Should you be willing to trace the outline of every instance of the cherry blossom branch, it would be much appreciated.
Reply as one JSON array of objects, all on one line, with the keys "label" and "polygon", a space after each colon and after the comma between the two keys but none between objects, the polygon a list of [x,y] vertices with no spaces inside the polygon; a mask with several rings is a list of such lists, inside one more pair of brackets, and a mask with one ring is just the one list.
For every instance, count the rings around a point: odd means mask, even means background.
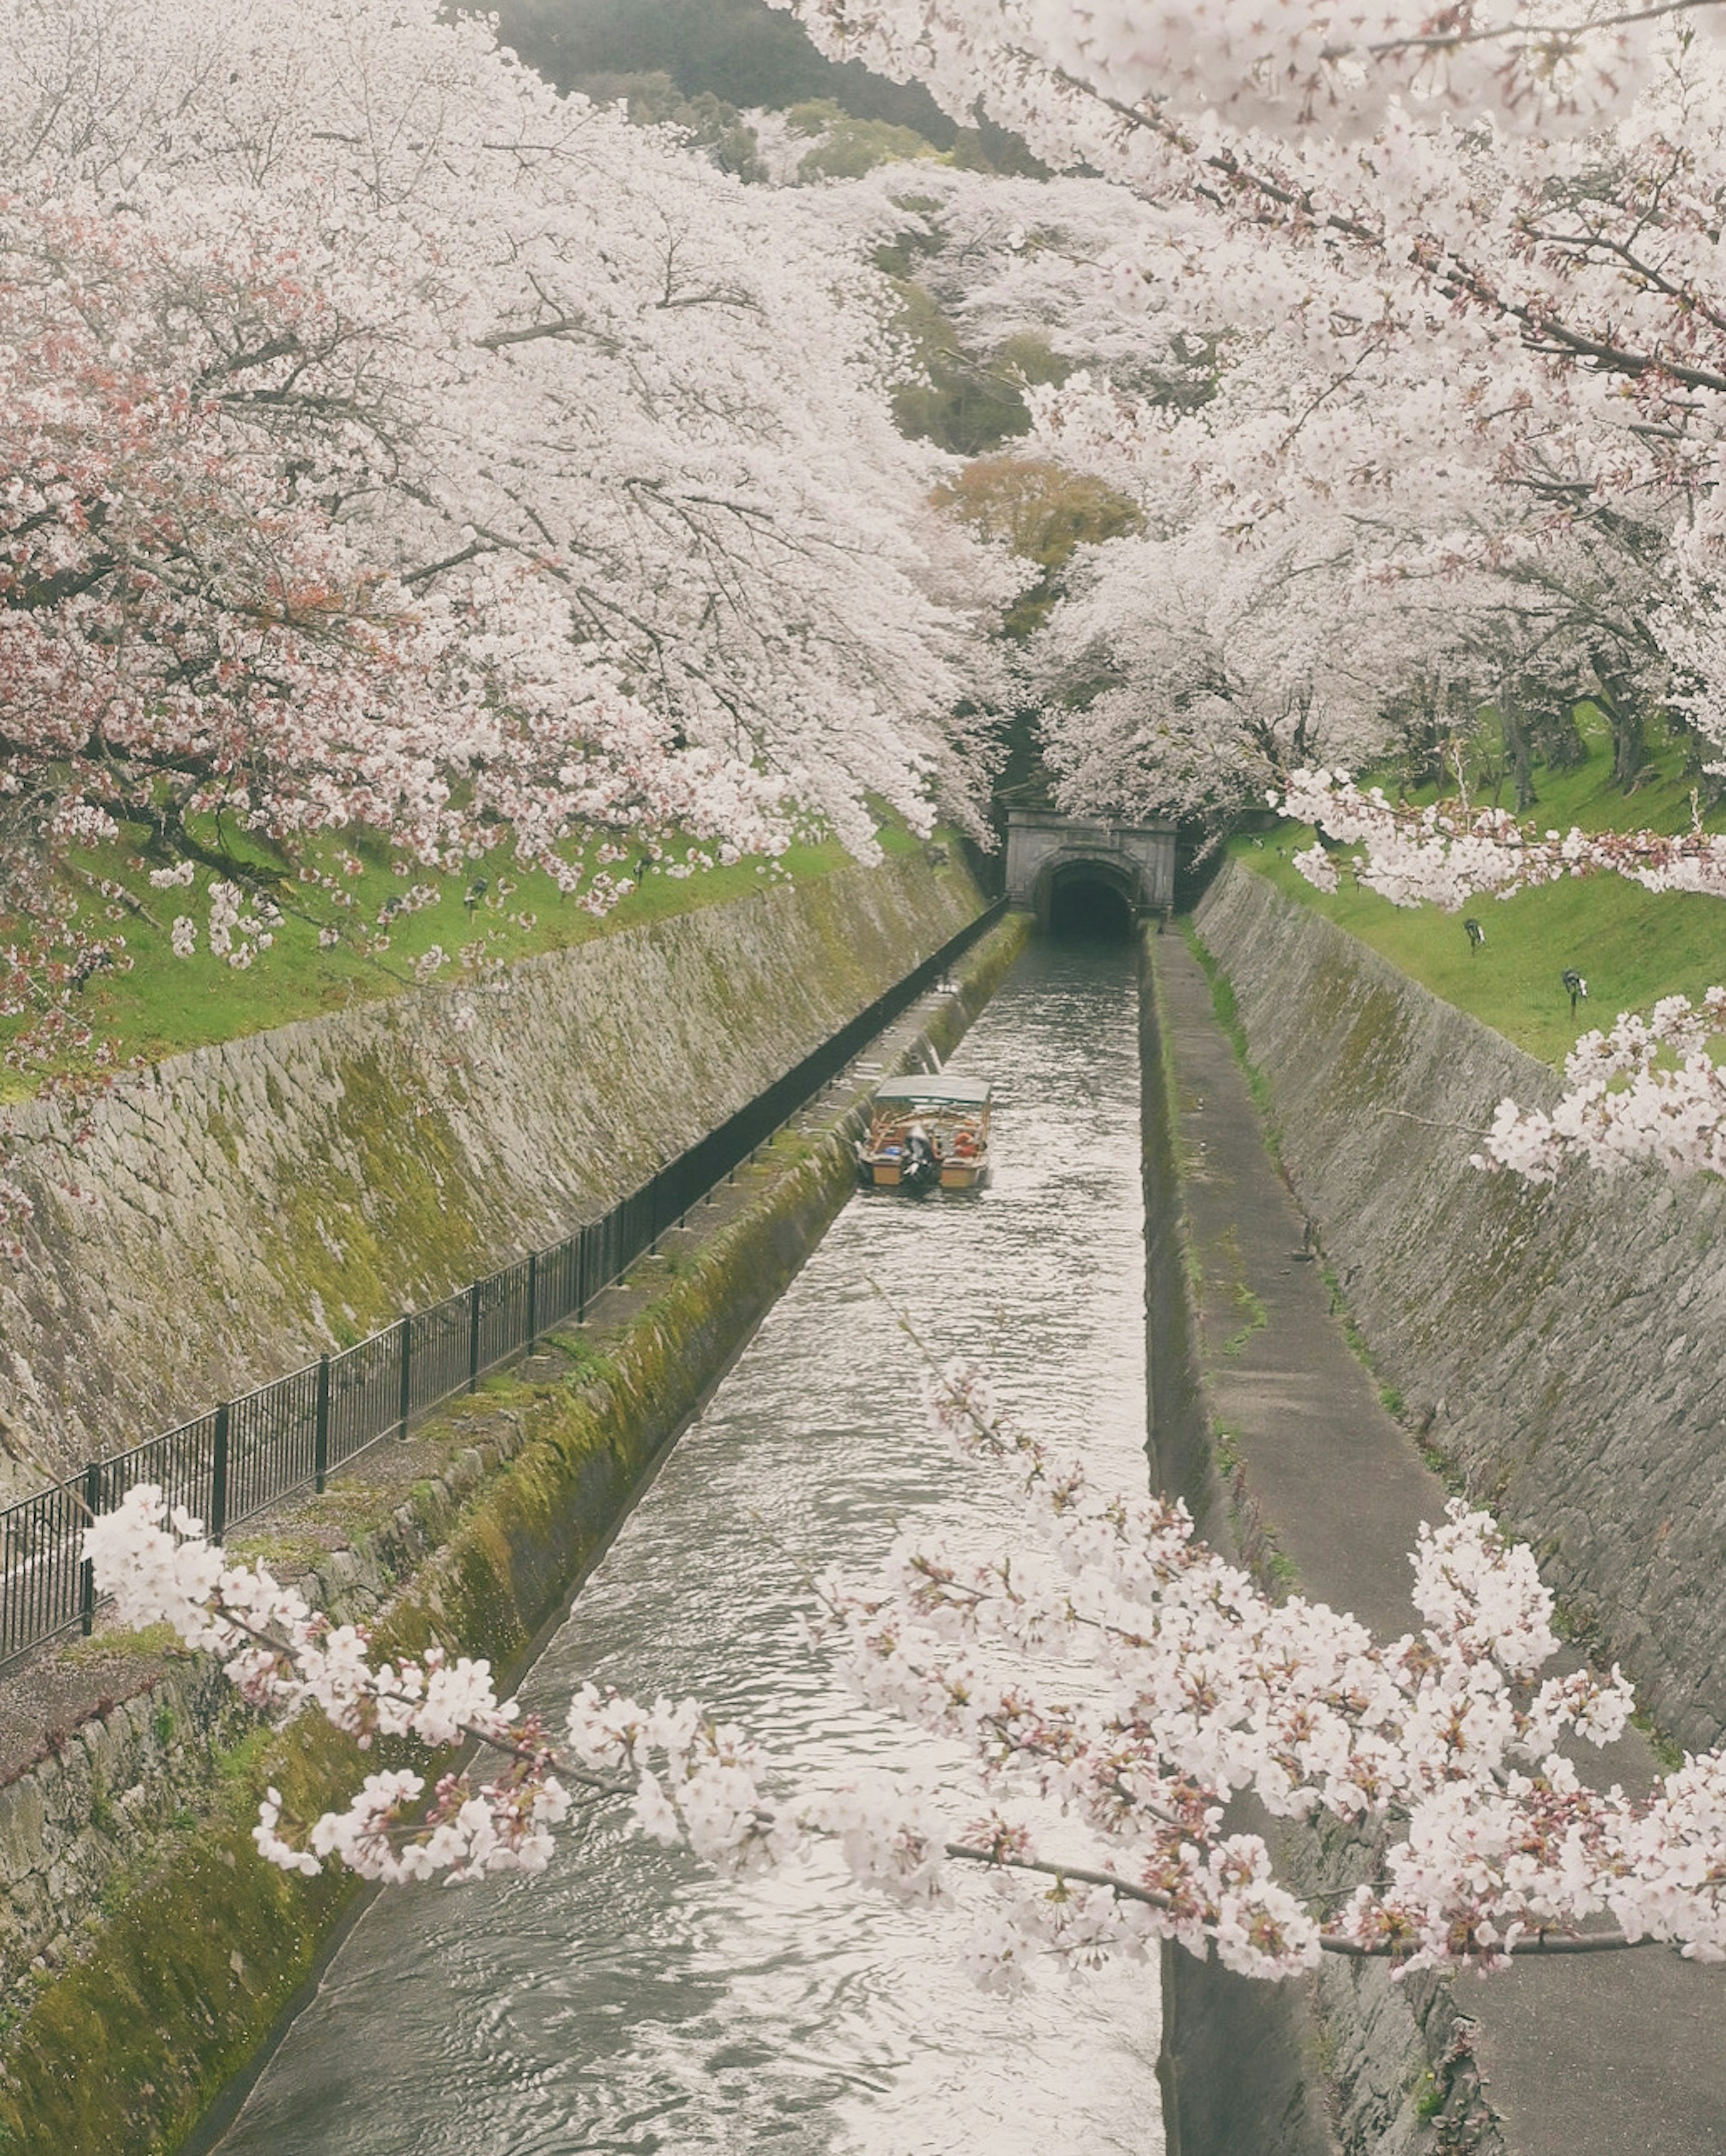
[{"label": "cherry blossom branch", "polygon": [[[1165,1912],[1175,1907],[1174,1898],[1165,1892],[1138,1886],[1111,1872],[1046,1859],[1033,1859],[957,1843],[948,1843],[944,1851],[949,1858],[991,1867],[1023,1871],[1104,1889],[1113,1895]],[[1535,1933],[1513,1948],[1514,1958],[1601,1953],[1664,1945],[1650,1935],[1631,1939],[1621,1931],[1610,1930],[1578,1934]],[[1387,1942],[1369,1943],[1325,1933],[1319,1938],[1320,1951],[1344,1958],[1366,1959],[1390,1958],[1395,1950]]]},{"label": "cherry blossom branch", "polygon": [[1520,22],[1482,27],[1468,26],[1436,33],[1409,35],[1380,41],[1335,44],[1323,49],[1323,58],[1333,61],[1363,53],[1374,58],[1392,57],[1408,51],[1441,52],[1518,38],[1551,52],[1595,34],[1718,7],[1721,0],[1657,0],[1646,8],[1598,14],[1590,13],[1580,20],[1541,24]]},{"label": "cherry blossom branch", "polygon": [[[1297,820],[1312,824],[1338,844],[1358,844],[1364,851],[1355,870],[1359,884],[1400,906],[1431,903],[1453,912],[1482,894],[1503,898],[1558,880],[1605,873],[1620,875],[1654,893],[1687,891],[1726,897],[1726,836],[1695,829],[1682,834],[1544,830],[1497,809],[1474,810],[1441,802],[1422,808],[1396,806],[1377,787],[1364,790],[1344,773],[1302,768],[1270,797],[1272,806]],[[1318,889],[1337,890],[1337,865],[1321,845],[1294,856],[1295,865]]]},{"label": "cherry blossom branch", "polygon": [[1584,1163],[1610,1173],[1631,1164],[1651,1164],[1676,1173],[1702,1172],[1726,1177],[1726,1072],[1708,1052],[1708,1042],[1726,1037],[1726,988],[1710,988],[1698,1004],[1681,995],[1660,999],[1647,1019],[1621,1013],[1610,1029],[1583,1035],[1565,1059],[1564,1094],[1549,1111],[1524,1111],[1509,1099],[1501,1101],[1477,1166],[1511,1170],[1535,1183],[1551,1182],[1568,1165]]},{"label": "cherry blossom branch", "polygon": [[[560,1747],[494,1694],[486,1666],[429,1652],[373,1666],[362,1631],[330,1625],[259,1568],[230,1565],[152,1490],[135,1490],[88,1530],[86,1548],[126,1622],[171,1621],[187,1643],[214,1650],[248,1697],[279,1711],[317,1710],[366,1747],[382,1734],[449,1749],[475,1741],[503,1752],[509,1767],[488,1780],[452,1771],[433,1787],[408,1768],[368,1775],[348,1806],[289,1835],[278,1793],[267,1792],[254,1838],[270,1861],[308,1874],[331,1857],[368,1877],[395,1881],[543,1869],[578,1788],[593,1803],[629,1796],[640,1830],[689,1846],[728,1875],[774,1868],[835,1844],[857,1879],[912,1903],[944,1901],[943,1865],[980,1866],[998,1876],[966,1953],[980,1982],[1012,1989],[1045,1953],[1081,1960],[1144,1953],[1167,1937],[1251,1974],[1277,1975],[1329,1953],[1385,1958],[1399,1970],[1664,1940],[1704,1958],[1726,1953],[1726,1763],[1695,1758],[1641,1802],[1583,1790],[1555,1742],[1565,1733],[1602,1743],[1622,1728],[1631,1697],[1619,1676],[1538,1679],[1556,1642],[1533,1559],[1457,1504],[1415,1555],[1420,1633],[1379,1648],[1350,1620],[1297,1599],[1280,1605],[1194,1540],[1183,1508],[1092,1490],[1086,1471],[1004,1423],[976,1373],[955,1367],[930,1379],[931,1416],[962,1453],[1014,1478],[1025,1502],[1023,1539],[1008,1557],[979,1564],[902,1541],[881,1583],[864,1593],[823,1580],[814,1626],[863,1696],[968,1745],[986,1818],[963,1836],[943,1824],[953,1802],[894,1784],[770,1797],[768,1761],[691,1701],[642,1703],[583,1686]],[[1230,1799],[1249,1789],[1274,1814],[1299,1820],[1323,1812],[1384,1835],[1379,1872],[1326,1917],[1280,1883],[1262,1839],[1223,1830]],[[1096,1838],[1098,1861],[1039,1848],[1036,1819],[1053,1801]]]},{"label": "cherry blossom branch", "polygon": [[[1565,1057],[1563,1094],[1549,1111],[1524,1110],[1509,1098],[1500,1102],[1475,1166],[1514,1173],[1535,1185],[1553,1182],[1567,1165],[1586,1163],[1610,1173],[1635,1163],[1657,1166],[1669,1173],[1726,1174],[1726,1073],[1709,1053],[1709,1042],[1726,1037],[1726,988],[1714,986],[1696,1003],[1682,994],[1661,998],[1647,1018],[1622,1012],[1609,1030],[1586,1033]],[[1687,834],[1542,832],[1498,812],[1439,803],[1420,810],[1394,806],[1379,788],[1364,791],[1342,773],[1299,771],[1272,803],[1340,842],[1362,847],[1358,882],[1403,907],[1430,901],[1453,911],[1482,892],[1502,898],[1564,878],[1617,873],[1653,891],[1692,891],[1726,897],[1726,838],[1695,829]],[[1294,865],[1317,889],[1337,890],[1338,865],[1322,844],[1294,855]],[[1587,984],[1579,974],[1573,986],[1585,996]]]}]

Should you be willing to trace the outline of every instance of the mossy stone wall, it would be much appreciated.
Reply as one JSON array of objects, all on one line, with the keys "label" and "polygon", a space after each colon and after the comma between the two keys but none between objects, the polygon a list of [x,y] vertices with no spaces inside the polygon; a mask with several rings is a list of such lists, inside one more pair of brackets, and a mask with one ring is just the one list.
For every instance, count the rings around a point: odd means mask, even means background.
[{"label": "mossy stone wall", "polygon": [[[354,1888],[337,1878],[293,1879],[260,1863],[249,1841],[259,1794],[274,1784],[301,1818],[343,1799],[366,1769],[412,1753],[385,1746],[366,1756],[313,1717],[239,1736],[213,1707],[202,1803],[177,1816],[118,1874],[82,1959],[41,1988],[0,2046],[0,2150],[80,2156],[159,2156],[182,2146],[230,2081],[250,2063],[354,1903]],[[855,1184],[849,1127],[814,1142],[740,1218],[703,1247],[597,1365],[585,1361],[568,1383],[517,1383],[510,1404],[508,1457],[471,1452],[450,1481],[418,1493],[415,1532],[439,1544],[374,1625],[380,1653],[415,1652],[435,1637],[511,1672],[629,1508],[664,1447],[675,1439],[813,1247]],[[959,992],[943,1003],[912,1050],[948,1054],[1022,947],[1027,925],[1012,919],[990,932],[957,968]],[[194,1663],[182,1686],[162,1686],[148,1711],[209,1689],[209,1671]],[[361,1548],[342,1574],[366,1594],[378,1553]]]},{"label": "mossy stone wall", "polygon": [[954,933],[982,905],[964,869],[933,848],[635,927],[498,973],[199,1051],[126,1078],[93,1112],[88,1141],[74,1149],[56,1110],[39,1104],[18,1111],[24,1172],[38,1207],[23,1261],[0,1275],[0,1502],[127,1445],[371,1331],[592,1219],[748,1101]]},{"label": "mossy stone wall", "polygon": [[1246,870],[1228,866],[1195,916],[1200,935],[1231,983],[1251,1057],[1271,1090],[1284,1166],[1317,1227],[1378,1370],[1411,1425],[1516,1535],[1531,1543],[1571,1628],[1607,1660],[1621,1660],[1656,1723],[1687,1748],[1710,1748],[1726,1738],[1726,1188],[1707,1178],[1676,1182],[1653,1170],[1575,1173],[1545,1189],[1475,1170],[1468,1161],[1501,1098],[1549,1106],[1559,1090],[1554,1072],[1403,976],[1377,954]]}]

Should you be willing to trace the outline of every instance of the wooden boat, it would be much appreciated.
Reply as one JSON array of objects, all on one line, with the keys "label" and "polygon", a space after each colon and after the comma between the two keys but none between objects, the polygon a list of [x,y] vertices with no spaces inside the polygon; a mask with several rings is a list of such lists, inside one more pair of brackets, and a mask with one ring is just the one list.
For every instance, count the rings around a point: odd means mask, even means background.
[{"label": "wooden boat", "polygon": [[872,1101],[869,1135],[857,1146],[860,1171],[865,1183],[881,1188],[963,1189],[978,1188],[987,1179],[992,1090],[987,1083],[948,1075],[913,1075],[886,1081],[877,1088]]}]

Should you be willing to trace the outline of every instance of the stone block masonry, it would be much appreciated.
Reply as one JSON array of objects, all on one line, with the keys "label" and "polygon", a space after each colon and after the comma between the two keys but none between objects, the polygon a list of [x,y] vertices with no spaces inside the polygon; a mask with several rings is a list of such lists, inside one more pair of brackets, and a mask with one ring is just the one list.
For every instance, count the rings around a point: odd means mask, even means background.
[{"label": "stone block masonry", "polygon": [[23,1264],[0,1274],[0,1502],[34,1488],[372,1330],[590,1219],[761,1091],[974,916],[982,903],[964,870],[917,852],[619,932],[469,983],[428,989],[191,1054],[126,1079],[95,1110],[90,1141],[73,1152],[54,1110],[33,1105],[16,1111],[24,1173],[39,1208]]},{"label": "stone block masonry", "polygon": [[[1415,1522],[1443,1502],[1437,1459],[1536,1547],[1570,1614],[1592,1618],[1593,1645],[1620,1656],[1693,1744],[1716,1741],[1715,1640],[1692,1636],[1682,1605],[1667,1617],[1647,1563],[1676,1534],[1667,1521],[1674,1474],[1700,1497],[1716,1486],[1718,1374],[1710,1358],[1684,1356],[1682,1335],[1719,1296],[1718,1191],[1641,1176],[1536,1193],[1470,1168],[1467,1158],[1499,1096],[1549,1101],[1555,1077],[1243,869],[1229,870],[1197,915],[1203,941],[1227,977],[1290,1188],[1271,1173],[1256,1112],[1189,954],[1166,951],[1164,1075],[1192,1287],[1184,1317],[1167,1296],[1159,1318],[1185,1383],[1164,1380],[1171,1406],[1207,1414],[1223,1474],[1196,1458],[1194,1432],[1176,1422],[1174,1476],[1208,1522],[1274,1572],[1286,1561],[1302,1590],[1357,1611],[1382,1633],[1408,1624],[1406,1555]],[[1395,1987],[1380,1969],[1328,1969],[1312,2008],[1311,2056],[1325,2068],[1333,2127],[1348,2151],[1508,2150],[1512,2156],[1610,2156],[1643,2145],[1677,2156],[1726,2149],[1726,1975],[1657,1952],[1527,1965],[1488,1982]],[[1372,1373],[1323,1342],[1328,1259],[1373,1356]],[[1338,1836],[1291,1851],[1307,1886],[1336,1884],[1349,1852]],[[1605,1758],[1605,1776],[1634,1784],[1654,1770],[1646,1746],[1633,1734]],[[1241,2017],[1265,2051],[1264,2015],[1225,1986],[1194,2005]],[[1720,1585],[1693,1551],[1688,1594],[1712,1599]],[[1204,2138],[1204,2112],[1185,2156],[1231,2144]]]},{"label": "stone block masonry", "polygon": [[1472,1169],[1468,1160],[1501,1097],[1549,1106],[1559,1089],[1554,1072],[1416,984],[1324,918],[1286,900],[1264,879],[1231,864],[1198,911],[1199,932],[1231,983],[1251,1056],[1271,1089],[1283,1161],[1387,1383],[1400,1395],[1405,1417],[1513,1532],[1533,1545],[1572,1629],[1631,1672],[1652,1720],[1683,1747],[1712,1748],[1726,1732],[1726,1188],[1702,1178],[1679,1183],[1651,1169],[1575,1175],[1543,1190]]}]

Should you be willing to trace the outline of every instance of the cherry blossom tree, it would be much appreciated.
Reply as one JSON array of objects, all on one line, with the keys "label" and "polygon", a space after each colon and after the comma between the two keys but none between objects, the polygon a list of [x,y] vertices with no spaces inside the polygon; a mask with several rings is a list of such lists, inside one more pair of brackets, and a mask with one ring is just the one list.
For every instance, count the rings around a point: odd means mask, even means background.
[{"label": "cherry blossom tree", "polygon": [[[1616,533],[1654,496],[1654,527],[1682,530],[1693,626],[1708,620],[1718,569],[1714,518],[1726,311],[1713,244],[1713,187],[1724,113],[1718,11],[1655,11],[1636,28],[1586,10],[1542,21],[1471,11],[1436,28],[1389,11],[1371,23],[1300,8],[1267,19],[1223,6],[1071,10],[1029,0],[1003,7],[888,0],[840,7],[810,0],[799,8],[824,49],[926,80],[955,114],[979,102],[1057,167],[1082,163],[1157,205],[1164,228],[1152,281],[1223,290],[1229,305],[1204,326],[1274,330],[1297,341],[1317,384],[1348,382],[1393,349],[1402,376],[1427,383],[1429,418],[1450,411],[1441,457],[1466,454],[1557,511]],[[1461,526],[1463,558],[1484,559],[1497,519],[1482,533]],[[1396,442],[1399,469],[1432,460],[1426,441]],[[1639,573],[1673,584],[1668,564],[1642,559]]]},{"label": "cherry blossom tree", "polygon": [[[259,1568],[233,1564],[143,1486],[88,1530],[87,1549],[126,1623],[171,1622],[187,1643],[223,1656],[229,1676],[261,1707],[324,1715],[360,1742],[408,1736],[434,1753],[477,1743],[483,1764],[453,1767],[433,1784],[408,1766],[369,1774],[345,1810],[296,1822],[270,1791],[254,1837],[266,1860],[311,1876],[331,1861],[390,1883],[544,1869],[571,1814],[624,1802],[640,1830],[739,1875],[794,1862],[814,1841],[838,1844],[857,1880],[914,1903],[945,1904],[958,1870],[980,1868],[994,1889],[964,1948],[981,1982],[1010,1989],[1049,1957],[1071,1965],[1146,1954],[1169,1938],[1251,1976],[1280,1977],[1331,1954],[1385,1957],[1401,1973],[1423,1967],[1500,1968],[1528,1953],[1607,1951],[1665,1941],[1694,1959],[1726,1958],[1726,1757],[1693,1757],[1645,1797],[1585,1787],[1565,1746],[1610,1742],[1633,1704],[1621,1673],[1541,1676],[1558,1645],[1533,1556],[1457,1501],[1414,1553],[1415,1632],[1379,1645],[1352,1619],[1297,1596],[1279,1603],[1195,1540],[1183,1507],[1096,1489],[1083,1466],[1002,1424],[975,1372],[953,1366],[929,1385],[933,1425],[980,1470],[1009,1476],[1025,1501],[1020,1545],[989,1558],[906,1536],[877,1582],[818,1581],[811,1627],[863,1696],[961,1743],[972,1765],[971,1815],[888,1774],[873,1786],[799,1792],[792,1763],[774,1763],[691,1701],[640,1702],[583,1686],[561,1738],[496,1697],[489,1667],[441,1651],[376,1664],[362,1629],[328,1625]],[[1338,1820],[1356,1832],[1362,1877],[1342,1905],[1310,1907],[1278,1876],[1271,1840],[1241,1820],[1240,1799],[1277,1820]]]},{"label": "cherry blossom tree", "polygon": [[890,422],[886,290],[795,198],[739,187],[669,136],[552,92],[494,48],[485,26],[420,5],[262,6],[243,23],[203,0],[163,10],[124,0],[18,0],[3,12],[11,67],[0,90],[0,167],[12,185],[1,259],[8,316],[8,695],[31,790],[66,755],[69,776],[44,828],[64,838],[159,793],[280,836],[355,820],[384,825],[420,860],[448,861],[501,830],[548,865],[573,828],[668,822],[751,847],[780,844],[793,798],[871,851],[869,793],[926,825],[933,798],[971,815],[979,774],[948,714],[979,686],[977,613],[1013,576],[924,507],[942,459],[901,439]]}]

